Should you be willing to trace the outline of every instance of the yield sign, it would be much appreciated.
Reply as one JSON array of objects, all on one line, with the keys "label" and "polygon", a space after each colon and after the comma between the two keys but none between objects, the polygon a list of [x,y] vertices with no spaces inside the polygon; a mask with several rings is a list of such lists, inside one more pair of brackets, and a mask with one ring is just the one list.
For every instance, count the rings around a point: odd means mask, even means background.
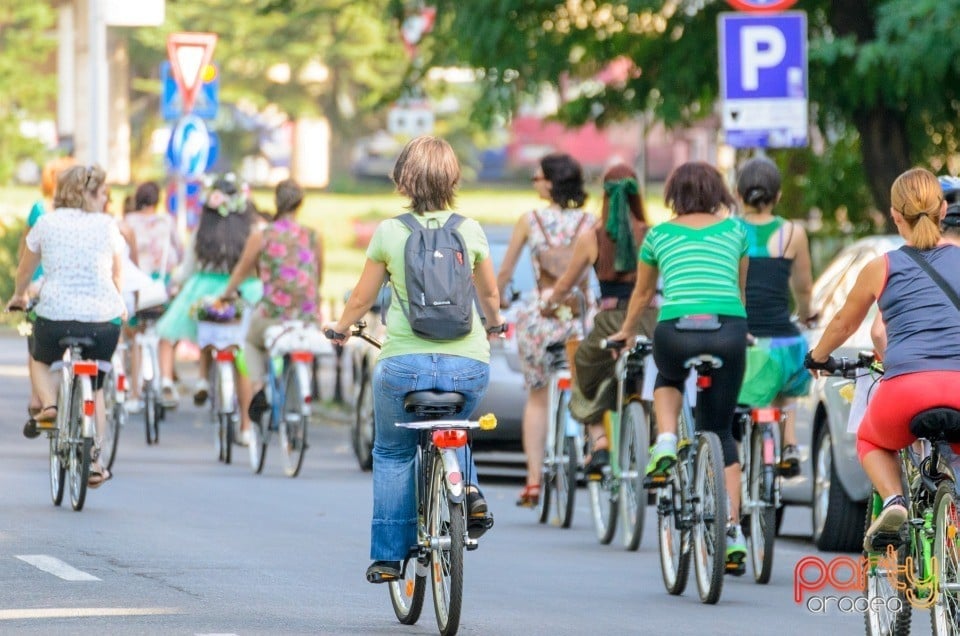
[{"label": "yield sign", "polygon": [[167,49],[173,75],[182,94],[183,102],[183,113],[189,113],[203,83],[202,78],[204,69],[210,64],[218,35],[213,33],[184,32],[169,34],[167,41]]}]

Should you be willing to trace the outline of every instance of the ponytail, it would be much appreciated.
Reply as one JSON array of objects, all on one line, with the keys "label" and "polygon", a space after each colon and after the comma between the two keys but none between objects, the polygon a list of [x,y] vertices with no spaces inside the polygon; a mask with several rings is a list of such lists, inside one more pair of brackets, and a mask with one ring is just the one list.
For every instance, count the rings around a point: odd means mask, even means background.
[{"label": "ponytail", "polygon": [[[922,213],[913,218],[916,220],[912,228],[911,244],[919,250],[926,250],[931,249],[939,243],[941,236],[941,231],[938,223],[932,219],[934,215]],[[939,205],[936,211],[939,212]]]}]

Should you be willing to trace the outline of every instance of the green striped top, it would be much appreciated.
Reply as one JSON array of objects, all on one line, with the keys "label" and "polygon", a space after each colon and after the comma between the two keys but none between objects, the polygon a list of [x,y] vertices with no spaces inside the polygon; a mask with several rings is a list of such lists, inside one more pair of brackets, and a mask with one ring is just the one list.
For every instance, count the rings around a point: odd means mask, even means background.
[{"label": "green striped top", "polygon": [[661,224],[648,231],[639,253],[640,260],[658,269],[662,277],[663,295],[659,317],[660,322],[688,315],[707,314],[746,317],[739,286],[739,262],[747,253],[748,246],[745,232],[741,224],[730,218],[699,229],[671,222]]}]

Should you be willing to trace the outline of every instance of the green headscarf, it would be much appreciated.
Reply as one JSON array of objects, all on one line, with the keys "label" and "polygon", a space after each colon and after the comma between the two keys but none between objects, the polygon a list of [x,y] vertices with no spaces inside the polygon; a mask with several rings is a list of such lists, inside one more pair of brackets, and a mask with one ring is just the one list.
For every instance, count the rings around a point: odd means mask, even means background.
[{"label": "green headscarf", "polygon": [[632,177],[604,183],[604,190],[609,199],[608,214],[605,230],[616,246],[615,254],[614,269],[619,272],[633,271],[637,265],[637,247],[630,220],[631,212],[628,202],[628,196],[635,195],[639,192],[637,181]]}]

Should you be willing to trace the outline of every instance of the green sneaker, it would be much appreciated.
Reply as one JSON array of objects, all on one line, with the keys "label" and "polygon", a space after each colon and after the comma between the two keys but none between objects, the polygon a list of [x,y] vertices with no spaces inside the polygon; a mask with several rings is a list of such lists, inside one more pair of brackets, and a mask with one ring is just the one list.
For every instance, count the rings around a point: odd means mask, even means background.
[{"label": "green sneaker", "polygon": [[727,573],[737,576],[740,576],[745,573],[747,552],[746,540],[740,525],[731,523],[727,525],[726,534],[726,564],[725,569]]},{"label": "green sneaker", "polygon": [[677,452],[674,444],[667,442],[657,442],[650,450],[650,458],[646,468],[646,480],[653,482],[664,482],[669,470],[677,461]]}]

